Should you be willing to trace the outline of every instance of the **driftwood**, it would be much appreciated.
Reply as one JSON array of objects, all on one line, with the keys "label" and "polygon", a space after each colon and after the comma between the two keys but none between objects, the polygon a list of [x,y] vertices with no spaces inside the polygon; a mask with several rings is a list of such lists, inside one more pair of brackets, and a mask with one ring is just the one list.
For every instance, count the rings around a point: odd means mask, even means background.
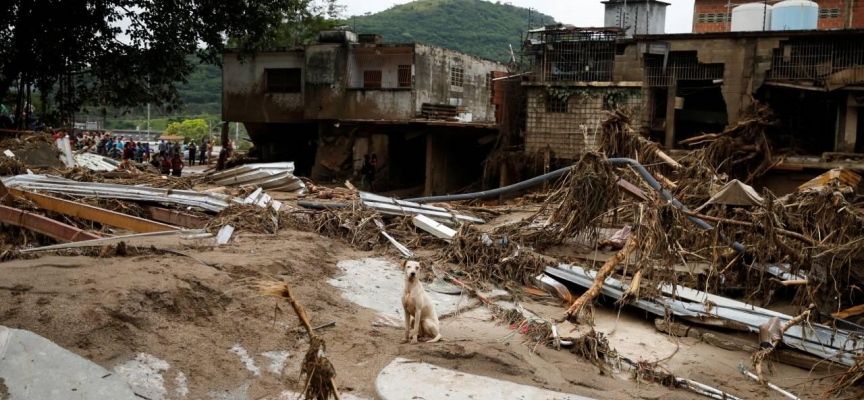
[{"label": "driftwood", "polygon": [[864,313],[864,304],[860,304],[862,305],[857,305],[835,313],[830,314],[835,318],[842,319],[847,319],[852,316],[859,315]]},{"label": "driftwood", "polygon": [[630,238],[626,245],[612,257],[605,262],[598,272],[596,277],[591,287],[571,304],[565,313],[565,319],[578,313],[586,302],[590,302],[598,296],[603,286],[605,280],[611,273],[617,265],[627,258],[632,251],[637,247],[639,241],[635,235]]},{"label": "driftwood", "polygon": [[337,400],[341,400],[335,380],[335,372],[332,365],[324,355],[326,347],[325,341],[316,334],[303,307],[294,297],[288,282],[274,282],[270,283],[262,283],[259,290],[264,294],[284,299],[291,305],[305,329],[310,339],[310,347],[305,356],[301,372],[308,377],[303,392],[306,399],[329,399],[331,396]]},{"label": "driftwood", "polygon": [[765,383],[761,366],[763,360],[774,351],[777,346],[782,341],[783,335],[790,328],[805,321],[809,316],[812,311],[817,309],[816,304],[811,304],[804,312],[792,319],[782,326],[777,336],[772,338],[770,343],[770,347],[764,348],[755,352],[750,359],[752,359],[760,382]]},{"label": "driftwood", "polygon": [[[754,223],[749,222],[732,220],[724,218],[714,217],[697,213],[690,211],[686,211],[682,210],[681,212],[686,215],[717,223],[723,223],[729,225],[735,225],[749,227],[753,227]],[[815,243],[812,239],[799,233],[786,230],[785,229],[775,228],[776,232],[783,235],[800,241],[811,246]]]}]

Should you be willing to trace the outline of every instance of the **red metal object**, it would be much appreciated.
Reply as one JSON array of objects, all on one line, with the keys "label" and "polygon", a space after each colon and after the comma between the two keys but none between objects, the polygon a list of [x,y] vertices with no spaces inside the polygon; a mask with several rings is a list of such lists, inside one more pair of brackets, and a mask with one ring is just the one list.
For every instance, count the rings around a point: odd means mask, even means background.
[{"label": "red metal object", "polygon": [[87,232],[66,224],[35,214],[5,206],[0,206],[0,222],[22,227],[27,229],[64,242],[71,242],[100,239],[100,236]]}]

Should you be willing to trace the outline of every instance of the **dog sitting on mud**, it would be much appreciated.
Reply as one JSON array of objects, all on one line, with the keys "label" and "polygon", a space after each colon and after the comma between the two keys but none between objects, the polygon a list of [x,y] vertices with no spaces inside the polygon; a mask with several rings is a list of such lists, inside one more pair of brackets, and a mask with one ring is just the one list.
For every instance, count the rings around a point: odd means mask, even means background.
[{"label": "dog sitting on mud", "polygon": [[405,315],[405,324],[406,330],[405,341],[415,345],[418,341],[418,336],[432,338],[426,343],[434,343],[441,339],[438,317],[431,299],[425,291],[420,281],[419,272],[421,265],[418,261],[402,261],[401,266],[405,274],[405,284],[402,297],[402,302]]}]

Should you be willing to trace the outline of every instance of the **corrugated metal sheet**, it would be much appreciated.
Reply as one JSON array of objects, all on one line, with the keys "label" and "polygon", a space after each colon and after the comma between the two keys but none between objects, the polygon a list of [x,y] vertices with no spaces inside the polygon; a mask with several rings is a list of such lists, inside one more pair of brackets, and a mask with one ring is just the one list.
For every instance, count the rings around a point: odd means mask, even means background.
[{"label": "corrugated metal sheet", "polygon": [[210,176],[216,184],[224,186],[233,186],[254,185],[272,191],[293,192],[291,193],[301,194],[305,193],[306,189],[304,184],[300,179],[293,175],[295,168],[293,162],[278,162],[276,163],[270,163],[248,164],[227,170],[215,173]]},{"label": "corrugated metal sheet", "polygon": [[113,184],[89,182],[81,182],[48,175],[37,175],[20,175],[3,179],[3,183],[8,187],[31,191],[69,195],[78,197],[111,198],[138,201],[146,201],[160,203],[170,203],[179,205],[200,207],[204,209],[217,212],[222,210],[232,203],[242,203],[242,200],[223,194],[170,189],[155,188],[146,186],[132,186]]},{"label": "corrugated metal sheet", "polygon": [[[745,327],[752,332],[758,332],[760,325],[777,315],[784,324],[794,317],[767,310],[760,309],[741,303],[740,307],[733,306],[734,300],[727,299],[726,305],[694,303],[661,296],[651,299],[638,299],[628,304],[662,317],[670,312],[679,317],[696,322],[714,320],[729,321],[736,325]],[[817,324],[795,325],[784,333],[783,342],[787,345],[808,353],[849,366],[855,365],[855,355],[864,353],[864,342],[861,334]],[[585,287],[591,287],[596,276],[596,271],[587,271],[580,266],[561,264],[556,267],[549,267],[544,271],[549,275]],[[614,299],[621,299],[629,286],[619,280],[610,277],[605,279],[601,293]]]},{"label": "corrugated metal sheet", "polygon": [[424,215],[435,220],[453,224],[458,224],[462,222],[485,223],[484,220],[476,217],[452,212],[444,208],[398,200],[365,192],[360,192],[360,196],[364,205],[372,208],[382,214],[395,215]]}]

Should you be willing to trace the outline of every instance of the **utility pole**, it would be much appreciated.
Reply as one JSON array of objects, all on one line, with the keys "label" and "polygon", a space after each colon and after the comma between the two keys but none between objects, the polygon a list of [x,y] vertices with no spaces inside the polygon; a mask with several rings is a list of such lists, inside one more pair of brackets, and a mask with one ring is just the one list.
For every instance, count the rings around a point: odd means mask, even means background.
[{"label": "utility pole", "polygon": [[235,136],[234,145],[236,149],[239,137],[239,122],[235,122]]},{"label": "utility pole", "polygon": [[149,141],[151,128],[150,121],[150,103],[148,103],[147,106],[147,131],[148,139]]}]

